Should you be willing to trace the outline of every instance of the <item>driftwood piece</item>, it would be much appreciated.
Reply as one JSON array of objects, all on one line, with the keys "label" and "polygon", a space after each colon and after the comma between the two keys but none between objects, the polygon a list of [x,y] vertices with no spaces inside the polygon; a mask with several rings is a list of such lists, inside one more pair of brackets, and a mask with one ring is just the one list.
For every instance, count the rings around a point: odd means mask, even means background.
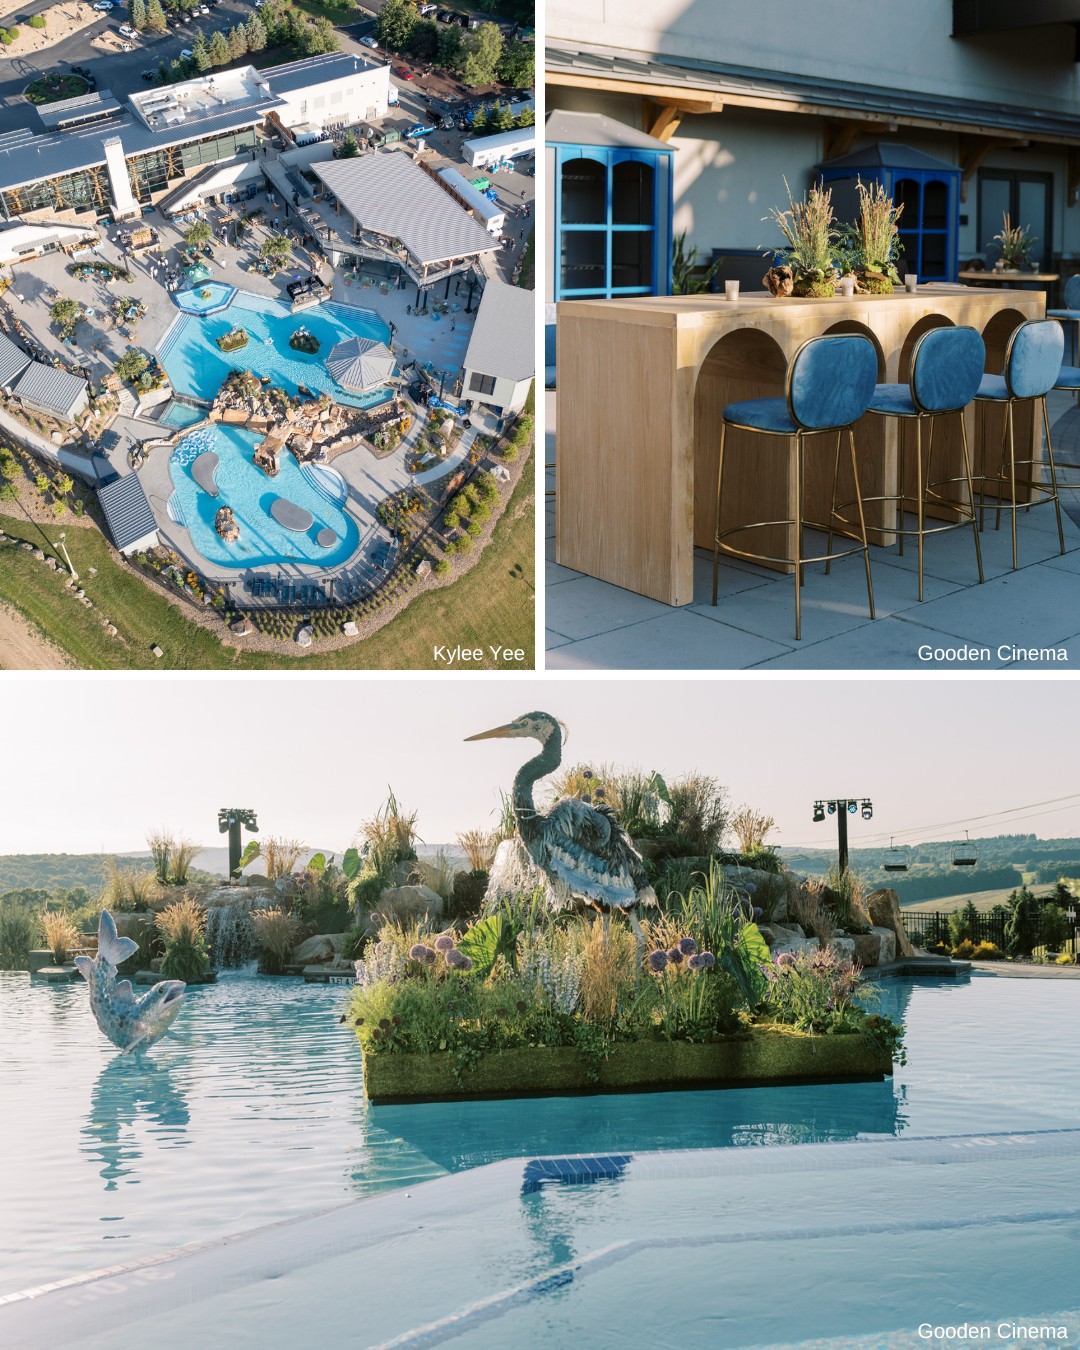
[{"label": "driftwood piece", "polygon": [[761,282],[775,298],[782,298],[793,294],[794,280],[791,268],[786,266],[776,266],[768,270]]}]

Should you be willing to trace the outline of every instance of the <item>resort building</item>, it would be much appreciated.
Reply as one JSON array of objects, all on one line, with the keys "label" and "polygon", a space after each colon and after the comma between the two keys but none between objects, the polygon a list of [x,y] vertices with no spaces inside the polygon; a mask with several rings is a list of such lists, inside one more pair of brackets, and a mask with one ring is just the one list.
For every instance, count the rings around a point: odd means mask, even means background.
[{"label": "resort building", "polygon": [[33,359],[5,335],[0,334],[0,387],[26,407],[65,422],[73,422],[88,405],[89,398],[87,381],[66,371]]},{"label": "resort building", "polygon": [[77,249],[81,243],[93,241],[95,235],[91,228],[56,222],[48,225],[18,224],[0,230],[0,266],[9,266],[14,263],[25,262],[60,249]]},{"label": "resort building", "polygon": [[333,53],[260,71],[250,65],[131,95],[125,110],[108,94],[94,94],[64,103],[58,122],[54,110],[42,119],[52,128],[39,136],[24,128],[0,135],[0,210],[7,219],[43,217],[85,222],[133,217],[215,166],[227,164],[238,171],[256,159],[258,130],[267,123],[291,140],[297,128],[327,128],[385,114],[388,100],[389,66],[363,57]]},{"label": "resort building", "polygon": [[442,186],[403,150],[392,150],[353,158],[315,162],[309,166],[330,192],[332,205],[339,216],[343,211],[350,224],[343,241],[353,255],[387,263],[405,273],[419,287],[425,287],[470,269],[499,248],[498,242]]},{"label": "resort building", "polygon": [[[925,280],[955,281],[965,262],[978,258],[992,266],[1004,215],[1036,237],[1032,259],[1042,272],[1058,272],[1061,262],[1080,255],[1080,69],[1076,62],[1076,7],[1036,2],[1020,5],[954,3],[950,0],[915,0],[899,9],[833,0],[806,22],[805,6],[743,7],[718,24],[717,6],[694,0],[614,0],[598,8],[572,0],[549,0],[547,7],[547,104],[561,145],[573,143],[563,114],[594,114],[592,146],[581,126],[580,154],[556,156],[551,204],[560,198],[566,215],[551,220],[552,259],[578,266],[558,245],[581,193],[582,173],[600,178],[613,150],[633,160],[633,138],[643,136],[639,189],[647,197],[648,175],[665,172],[656,153],[666,146],[673,169],[673,228],[705,263],[722,256],[724,276],[759,286],[764,252],[782,243],[776,228],[762,219],[772,205],[786,206],[785,176],[796,199],[812,181],[879,180],[902,206],[903,266]],[[578,274],[563,278],[551,266],[548,300],[583,291]],[[639,293],[666,291],[665,269],[638,272]],[[620,291],[609,272],[592,293]],[[615,124],[625,127],[627,143],[616,145]],[[662,191],[652,195],[653,207],[663,210]]]},{"label": "resort building", "polygon": [[138,475],[131,473],[123,476],[117,476],[98,488],[98,500],[105,518],[105,522],[114,544],[121,553],[127,555],[153,548],[158,542],[158,530],[157,523]]},{"label": "resort building", "polygon": [[525,404],[533,377],[535,364],[534,333],[534,292],[495,280],[489,280],[485,287],[464,361],[463,376],[463,397],[472,402],[486,405],[503,414],[519,412]]}]

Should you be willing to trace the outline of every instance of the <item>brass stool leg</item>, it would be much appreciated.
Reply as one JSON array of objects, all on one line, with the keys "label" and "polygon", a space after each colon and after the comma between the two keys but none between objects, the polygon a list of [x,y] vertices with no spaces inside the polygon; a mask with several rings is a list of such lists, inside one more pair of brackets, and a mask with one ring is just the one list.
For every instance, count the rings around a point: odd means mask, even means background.
[{"label": "brass stool leg", "polygon": [[803,505],[802,498],[803,476],[803,438],[801,432],[796,432],[795,494],[794,499],[794,552],[795,580],[795,640],[801,640],[801,601],[802,567],[801,561],[802,549],[802,519]]},{"label": "brass stool leg", "polygon": [[1061,512],[1055,463],[1054,461],[1045,395],[1041,400],[1043,421],[1046,435],[1048,463],[1049,463],[1059,538],[1060,552],[1064,556],[1065,550]]},{"label": "brass stool leg", "polygon": [[1013,411],[1013,404],[1011,399],[1008,404],[1007,418],[1009,463],[1010,500],[1013,508],[1009,513],[1011,518],[1012,554],[1012,562],[1013,570],[1017,569],[1018,564],[1017,545],[1017,514],[1015,453]]},{"label": "brass stool leg", "polygon": [[964,410],[960,410],[959,414],[961,427],[963,455],[965,474],[969,492],[969,499],[979,578],[980,583],[985,582],[978,525],[976,518],[972,467],[966,433],[966,421]]},{"label": "brass stool leg", "polygon": [[860,486],[857,467],[855,441],[853,429],[849,426],[848,431],[850,452],[856,497],[858,508],[868,594],[869,614],[871,620],[876,619],[867,537]]},{"label": "brass stool leg", "polygon": [[999,481],[998,485],[997,502],[995,517],[995,530],[1000,529],[1001,509],[1001,492],[1004,487],[1006,461],[1009,437],[1011,433],[1011,401],[1006,404],[1007,414],[1003,425],[1001,445],[1001,456],[998,474]]},{"label": "brass stool leg", "polygon": [[[832,553],[834,533],[833,524],[835,517],[835,502],[837,486],[838,471],[842,434],[842,430],[838,430],[837,434],[834,458],[834,463],[827,546],[827,555]],[[825,574],[829,576],[831,569],[831,557],[826,561]]]},{"label": "brass stool leg", "polygon": [[718,462],[716,513],[716,522],[714,538],[712,590],[712,603],[715,608],[718,602],[718,574],[721,520],[722,477],[723,473],[726,423],[722,420]]},{"label": "brass stool leg", "polygon": [[921,429],[922,417],[916,417],[916,490],[917,536],[918,586],[918,600],[922,602],[924,589],[923,576],[924,554],[924,531],[925,509],[923,490],[923,474]]},{"label": "brass stool leg", "polygon": [[898,536],[898,550],[899,556],[903,557],[905,546],[905,536],[903,532],[905,527],[906,483],[906,469],[905,438],[906,434],[905,419],[897,418],[898,449],[898,498],[896,506],[898,519],[897,524],[900,532]]}]

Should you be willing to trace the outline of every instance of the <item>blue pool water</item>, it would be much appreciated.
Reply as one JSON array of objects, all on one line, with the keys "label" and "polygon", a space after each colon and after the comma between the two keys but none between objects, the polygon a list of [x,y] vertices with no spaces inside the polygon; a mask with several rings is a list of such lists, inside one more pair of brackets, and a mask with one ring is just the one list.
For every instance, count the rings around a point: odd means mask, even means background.
[{"label": "blue pool water", "polygon": [[[253,464],[253,452],[261,437],[240,428],[218,424],[191,433],[176,445],[170,461],[170,473],[176,491],[169,511],[189,529],[193,543],[203,557],[222,567],[249,568],[293,562],[311,563],[331,567],[351,557],[359,541],[359,527],[287,451],[280,456],[281,471],[272,480]],[[314,523],[305,531],[293,531],[278,524],[269,513],[272,502],[281,497],[310,512]],[[198,455],[207,451],[217,452],[220,460],[215,479],[220,494],[214,498],[197,485],[190,469]],[[223,505],[231,506],[240,529],[240,541],[227,545],[213,528],[217,511]],[[337,542],[326,548],[316,538],[324,527],[333,530]]]},{"label": "blue pool water", "polygon": [[[324,363],[330,350],[337,343],[355,335],[388,343],[390,336],[389,328],[373,311],[332,303],[294,315],[284,303],[239,292],[226,313],[208,316],[181,315],[158,347],[158,356],[177,392],[212,401],[230,369],[250,370],[259,377],[269,376],[274,386],[296,395],[301,384],[313,391],[333,394],[335,401],[357,407],[372,407],[390,397],[384,388],[357,394],[345,390],[328,376]],[[250,337],[246,347],[226,355],[216,346],[216,340],[237,326],[245,329]],[[319,352],[313,355],[292,350],[288,340],[299,327],[305,327],[320,343]]]},{"label": "blue pool water", "polygon": [[169,403],[159,420],[161,424],[174,428],[184,428],[206,419],[206,410],[185,405],[174,400]]},{"label": "blue pool water", "polygon": [[220,312],[227,308],[238,293],[236,287],[218,282],[208,281],[192,288],[174,293],[173,300],[177,307],[186,313],[200,315],[206,315]]},{"label": "blue pool water", "polygon": [[[26,975],[1,973],[0,981],[4,1146],[0,1153],[0,1294],[371,1196],[516,1157],[568,1153],[636,1154],[646,1150],[718,1150],[732,1161],[727,1178],[683,1182],[644,1205],[660,1232],[669,1200],[683,1205],[687,1223],[775,1224],[779,1215],[792,1231],[856,1212],[877,1221],[894,1213],[880,1198],[886,1191],[904,1211],[969,1217],[1014,1195],[1046,1211],[1072,1203],[1065,1184],[1080,1168],[1056,1162],[1046,1178],[1012,1162],[996,1178],[958,1181],[960,1201],[946,1187],[949,1169],[928,1164],[934,1203],[914,1185],[919,1169],[877,1182],[866,1162],[825,1164],[829,1207],[804,1195],[800,1159],[826,1148],[936,1136],[1074,1128],[1080,1119],[1080,1076],[1075,1071],[1080,982],[979,978],[961,985],[903,981],[886,984],[885,1009],[905,1018],[910,1063],[889,1082],[372,1108],[363,1102],[360,1058],[352,1031],[338,1021],[348,990],[225,973],[215,985],[192,990],[169,1036],[142,1063],[119,1057],[97,1031],[87,1008],[85,986],[31,986]],[[580,1249],[569,1210],[546,1189],[526,1205],[524,1237],[553,1261]],[[867,1266],[865,1238],[837,1236],[826,1267],[833,1272]],[[816,1271],[819,1291],[834,1297],[834,1283],[802,1252],[789,1273]],[[599,1183],[589,1190],[603,1217],[619,1197]],[[495,1289],[528,1272],[526,1265],[497,1268]],[[938,1294],[948,1281],[930,1266],[924,1276]],[[745,1269],[737,1252],[713,1268]],[[755,1270],[770,1268],[768,1233]],[[463,1279],[463,1263],[451,1263],[446,1278]],[[450,1208],[459,1220],[468,1208],[459,1197]],[[486,1229],[496,1249],[503,1235],[488,1222]]]}]

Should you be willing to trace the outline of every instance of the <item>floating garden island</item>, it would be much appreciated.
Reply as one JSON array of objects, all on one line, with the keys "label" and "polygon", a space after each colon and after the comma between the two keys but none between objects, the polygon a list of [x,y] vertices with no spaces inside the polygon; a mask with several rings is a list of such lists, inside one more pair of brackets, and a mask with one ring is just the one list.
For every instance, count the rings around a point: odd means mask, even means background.
[{"label": "floating garden island", "polygon": [[896,1024],[868,1010],[876,991],[860,982],[860,968],[846,956],[808,942],[805,950],[771,953],[746,895],[728,886],[715,867],[700,887],[667,899],[665,914],[643,921],[639,935],[619,915],[541,915],[512,900],[459,934],[451,930],[433,937],[389,923],[357,967],[358,986],[349,1011],[362,1045],[366,1097],[375,1104],[461,1099],[877,1079],[890,1074],[901,1043]]},{"label": "floating garden island", "polygon": [[247,333],[241,326],[233,329],[216,339],[216,344],[222,352],[231,352],[239,350],[247,346],[249,338]]}]

